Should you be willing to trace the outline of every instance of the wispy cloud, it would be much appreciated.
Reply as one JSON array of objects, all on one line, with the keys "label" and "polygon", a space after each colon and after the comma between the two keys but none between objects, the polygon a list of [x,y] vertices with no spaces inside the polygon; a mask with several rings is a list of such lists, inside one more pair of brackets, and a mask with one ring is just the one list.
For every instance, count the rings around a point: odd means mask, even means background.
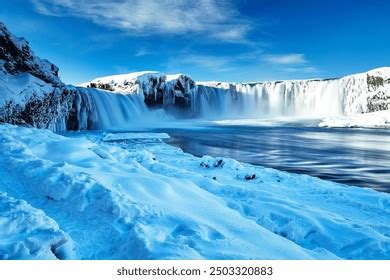
[{"label": "wispy cloud", "polygon": [[134,36],[143,36],[153,34],[198,34],[224,41],[235,42],[243,42],[247,41],[247,35],[251,28],[251,24],[241,16],[238,10],[234,8],[229,0],[115,0],[31,0],[34,4],[37,12],[45,15],[54,16],[71,16],[84,18],[100,25],[125,31]]},{"label": "wispy cloud", "polygon": [[145,48],[141,48],[137,50],[134,55],[136,57],[141,57],[152,54],[153,52]]},{"label": "wispy cloud", "polygon": [[284,65],[291,65],[304,64],[308,62],[306,59],[304,54],[298,54],[292,53],[294,54],[284,54],[270,55],[266,55],[263,57],[266,62],[271,64]]},{"label": "wispy cloud", "polygon": [[304,54],[292,53],[287,54],[272,54],[263,56],[263,61],[269,64],[273,65],[278,69],[284,72],[293,73],[302,73],[311,74],[320,72],[318,68],[311,65],[311,61],[307,60]]},{"label": "wispy cloud", "polygon": [[320,72],[318,68],[312,66],[309,66],[305,67],[295,67],[283,68],[282,70],[286,72],[293,73],[316,73]]},{"label": "wispy cloud", "polygon": [[208,55],[194,54],[185,54],[171,59],[168,63],[170,67],[175,67],[173,68],[184,66],[198,67],[204,69],[218,72],[222,72],[226,71],[233,70],[234,64],[231,58],[223,56]]},{"label": "wispy cloud", "polygon": [[224,55],[206,54],[190,52],[184,52],[177,54],[169,59],[167,66],[170,68],[180,68],[184,66],[188,66],[195,67],[206,70],[214,72],[221,72],[234,71],[242,67],[246,67],[250,65],[259,65],[259,61],[262,53],[261,49],[252,51],[239,53],[235,55]]}]

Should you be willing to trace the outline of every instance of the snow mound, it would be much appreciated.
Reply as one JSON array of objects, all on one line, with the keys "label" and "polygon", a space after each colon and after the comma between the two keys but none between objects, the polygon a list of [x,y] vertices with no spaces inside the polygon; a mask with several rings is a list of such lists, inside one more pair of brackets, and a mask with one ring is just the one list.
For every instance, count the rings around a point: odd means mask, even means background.
[{"label": "snow mound", "polygon": [[43,211],[36,209],[29,205],[24,200],[19,200],[9,197],[5,194],[0,192],[0,259],[72,259],[76,258],[73,241],[70,237],[61,230],[56,222],[45,215]]},{"label": "snow mound", "polygon": [[381,111],[370,113],[362,114],[358,114],[347,116],[342,116],[334,118],[328,118],[319,123],[318,127],[335,127],[342,128],[346,127],[351,128],[366,127],[364,128],[379,127],[390,127],[390,109],[385,111]]}]

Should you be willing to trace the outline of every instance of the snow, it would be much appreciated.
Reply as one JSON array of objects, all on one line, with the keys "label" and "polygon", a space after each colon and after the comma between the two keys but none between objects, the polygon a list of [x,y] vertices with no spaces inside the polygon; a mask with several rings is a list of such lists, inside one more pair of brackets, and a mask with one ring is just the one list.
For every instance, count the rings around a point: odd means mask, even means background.
[{"label": "snow", "polygon": [[115,75],[102,77],[97,78],[89,82],[83,83],[79,86],[85,87],[89,85],[91,83],[99,83],[117,85],[125,85],[130,83],[135,84],[136,80],[143,81],[147,80],[151,77],[159,77],[164,76],[164,74],[154,71],[141,71],[139,72],[134,72],[132,73]]},{"label": "snow", "polygon": [[384,111],[379,111],[371,113],[360,114],[356,114],[348,116],[341,116],[333,118],[328,118],[319,123],[319,127],[337,127],[341,128],[346,127],[352,128],[357,127],[363,127],[367,128],[378,127],[390,127],[390,110],[386,110]]},{"label": "snow", "polygon": [[0,259],[54,259],[75,258],[73,242],[67,234],[60,230],[57,223],[52,219],[46,216],[44,212],[34,208],[22,200],[17,200],[8,196],[4,193],[0,193]]},{"label": "snow", "polygon": [[[231,159],[208,157],[199,158],[188,154],[161,141],[163,134],[143,134],[134,141],[136,133],[122,134],[92,132],[88,133],[71,133],[61,136],[48,131],[0,124],[0,192],[5,192],[11,197],[28,202],[33,207],[57,223],[59,228],[74,241],[77,257],[85,259],[330,259],[338,258],[353,259],[386,259],[390,258],[389,195],[371,190],[341,185],[307,176],[291,174],[257,166],[241,163]],[[47,258],[43,255],[30,255],[25,258]],[[57,229],[54,223],[44,223],[50,228]],[[106,142],[105,137],[118,140]],[[76,257],[66,254],[68,258]]]},{"label": "snow", "polygon": [[15,105],[17,105],[23,108],[27,102],[33,99],[41,99],[45,97],[49,93],[53,91],[53,86],[31,75],[32,74],[25,73],[14,75],[10,75],[0,71],[0,108],[4,106],[7,102],[11,102]]},{"label": "snow", "polygon": [[168,134],[164,133],[143,133],[140,132],[136,133],[116,133],[114,134],[110,133],[105,136],[104,135],[103,141],[110,141],[129,140],[137,140],[150,139],[154,140],[161,139],[167,139],[171,137]]}]

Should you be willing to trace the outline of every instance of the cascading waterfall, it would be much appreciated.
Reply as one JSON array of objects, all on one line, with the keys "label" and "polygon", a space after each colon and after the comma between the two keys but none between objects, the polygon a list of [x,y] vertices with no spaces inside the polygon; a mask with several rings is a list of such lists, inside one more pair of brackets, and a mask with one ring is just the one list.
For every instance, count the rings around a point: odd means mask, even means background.
[{"label": "cascading waterfall", "polygon": [[343,114],[345,111],[345,96],[340,89],[340,80],[329,80],[325,81],[273,82],[252,84],[224,84],[216,86],[206,85],[198,85],[198,89],[193,96],[193,110],[203,117],[219,118],[220,117],[268,117],[291,116],[302,117],[331,116]]},{"label": "cascading waterfall", "polygon": [[[390,105],[390,94],[387,82],[382,76],[386,77],[388,69],[382,68],[366,73],[353,75],[338,79],[319,80],[285,81],[240,84],[236,83],[201,83],[197,84],[187,76],[177,75],[166,80],[162,74],[149,73],[140,76],[130,75],[133,79],[131,83],[125,79],[116,81],[113,76],[105,79],[103,85],[112,91],[89,88],[77,88],[78,95],[76,99],[76,125],[72,125],[72,129],[123,129],[130,128],[147,120],[160,121],[164,115],[160,114],[163,110],[154,110],[162,108],[173,116],[180,118],[196,117],[207,119],[240,118],[306,117],[311,118],[319,118],[370,112],[387,109]],[[127,93],[120,93],[128,88],[132,91]],[[158,75],[159,80],[153,75]]]},{"label": "cascading waterfall", "polygon": [[138,94],[126,94],[110,92],[88,88],[78,88],[79,95],[78,98],[77,107],[78,129],[84,130],[87,129],[115,129],[126,128],[126,126],[144,121],[149,115],[149,110],[144,102],[144,97]]}]

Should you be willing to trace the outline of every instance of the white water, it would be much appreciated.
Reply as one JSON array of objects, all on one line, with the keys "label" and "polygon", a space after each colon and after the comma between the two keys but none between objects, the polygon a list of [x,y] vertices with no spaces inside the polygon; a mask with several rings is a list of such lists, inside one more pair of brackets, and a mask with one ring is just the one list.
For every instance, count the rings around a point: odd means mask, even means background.
[{"label": "white water", "polygon": [[360,101],[356,100],[355,91],[346,88],[343,80],[328,80],[326,81],[299,81],[275,82],[252,84],[239,84],[221,85],[217,87],[212,87],[205,85],[199,85],[198,90],[193,97],[193,110],[197,111],[201,117],[236,118],[249,117],[253,118],[272,117],[290,116],[299,117],[312,117],[335,116],[352,113],[360,113],[363,107]]},{"label": "white water", "polygon": [[100,90],[93,89],[79,88],[78,104],[77,104],[79,128],[82,130],[90,128],[95,129],[118,129],[126,127],[129,124],[135,124],[143,121],[148,116],[150,112],[143,100],[143,96],[135,94],[110,93]]}]

